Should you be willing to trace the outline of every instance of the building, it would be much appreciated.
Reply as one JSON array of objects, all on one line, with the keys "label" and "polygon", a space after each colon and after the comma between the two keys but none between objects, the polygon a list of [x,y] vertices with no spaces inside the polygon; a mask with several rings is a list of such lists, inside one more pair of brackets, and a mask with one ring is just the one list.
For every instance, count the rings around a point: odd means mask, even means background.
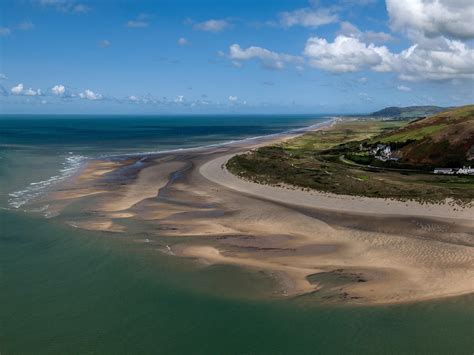
[{"label": "building", "polygon": [[445,174],[450,175],[455,173],[455,171],[453,169],[449,168],[436,168],[435,170],[434,168],[434,173],[437,174]]},{"label": "building", "polygon": [[456,173],[458,174],[469,175],[474,175],[474,168],[471,168],[471,166],[465,167],[467,166],[463,166],[463,168],[458,169]]}]

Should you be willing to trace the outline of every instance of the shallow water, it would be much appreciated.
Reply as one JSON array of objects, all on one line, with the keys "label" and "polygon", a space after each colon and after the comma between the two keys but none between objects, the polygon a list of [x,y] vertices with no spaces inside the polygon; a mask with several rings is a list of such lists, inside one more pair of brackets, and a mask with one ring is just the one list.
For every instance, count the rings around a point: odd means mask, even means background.
[{"label": "shallow water", "polygon": [[[0,350],[2,354],[129,353],[173,353],[232,354],[251,353],[282,354],[349,353],[372,354],[471,354],[474,348],[474,295],[418,304],[377,307],[338,306],[327,304],[311,295],[289,300],[280,300],[267,294],[276,286],[269,276],[228,266],[205,266],[188,259],[175,258],[162,252],[170,241],[165,239],[151,242],[125,235],[83,231],[66,226],[60,218],[45,219],[41,213],[26,213],[9,205],[9,194],[56,175],[69,155],[90,156],[197,146],[280,131],[317,122],[309,117],[259,117],[232,118],[222,123],[222,132],[215,127],[226,118],[196,118],[166,119],[140,118],[114,125],[111,117],[83,123],[84,118],[61,118],[69,121],[30,118],[0,119],[0,194]],[[193,132],[189,125],[200,128]],[[112,125],[115,137],[108,130]]]}]

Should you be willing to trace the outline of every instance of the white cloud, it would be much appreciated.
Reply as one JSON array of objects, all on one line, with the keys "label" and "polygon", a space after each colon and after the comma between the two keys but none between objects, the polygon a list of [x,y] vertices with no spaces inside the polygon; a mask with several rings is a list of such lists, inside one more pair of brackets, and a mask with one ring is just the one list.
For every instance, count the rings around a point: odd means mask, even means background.
[{"label": "white cloud", "polygon": [[237,96],[232,96],[232,95],[228,97],[228,100],[231,102],[235,102],[239,99],[238,98]]},{"label": "white cloud", "polygon": [[52,87],[51,90],[52,94],[59,96],[60,96],[64,95],[66,90],[64,85],[60,85],[60,84]]},{"label": "white cloud", "polygon": [[134,20],[130,20],[126,23],[126,27],[133,28],[141,28],[148,27],[149,25],[149,23],[144,21]]},{"label": "white cloud", "polygon": [[106,48],[110,46],[111,44],[112,43],[108,40],[104,40],[106,39],[102,40],[101,40],[97,42],[97,45],[102,48]]},{"label": "white cloud", "polygon": [[394,40],[393,36],[387,33],[383,32],[367,31],[363,31],[359,30],[356,26],[348,22],[344,21],[341,22],[339,34],[350,37],[358,38],[365,42],[373,43],[382,42],[386,42]]},{"label": "white cloud", "polygon": [[194,24],[194,29],[204,31],[213,32],[215,33],[220,32],[230,27],[232,25],[226,20],[221,20],[211,19],[206,21]]},{"label": "white cloud", "polygon": [[83,99],[91,100],[96,101],[94,100],[99,100],[103,99],[103,96],[100,94],[94,92],[91,90],[87,89],[83,92],[79,93],[79,97]]},{"label": "white cloud", "polygon": [[33,96],[38,96],[42,95],[41,90],[39,89],[34,90],[36,89],[29,88],[25,89],[23,84],[21,83],[19,83],[19,84],[11,88],[10,92],[14,95]]},{"label": "white cloud", "polygon": [[39,89],[35,90],[31,88],[27,88],[29,89],[24,90],[22,94],[26,96],[40,96],[41,94],[41,90]]},{"label": "white cloud", "polygon": [[0,74],[0,80],[8,80],[8,78],[5,74],[1,73]]},{"label": "white cloud", "polygon": [[293,11],[280,13],[279,19],[280,25],[287,28],[295,26],[300,26],[314,28],[324,25],[336,22],[338,21],[338,16],[329,9],[324,8],[320,9],[313,8],[307,7],[309,8],[303,8],[297,9]]},{"label": "white cloud", "polygon": [[41,6],[46,7],[50,7],[54,8],[59,11],[64,12],[83,13],[88,13],[91,9],[90,7],[82,3],[78,3],[73,0],[39,0],[38,2]]},{"label": "white cloud", "polygon": [[0,36],[7,36],[11,34],[11,30],[9,28],[5,27],[0,27]]},{"label": "white cloud", "polygon": [[178,103],[182,103],[186,100],[185,99],[183,95],[178,95],[174,101],[174,102]]},{"label": "white cloud", "polygon": [[178,44],[182,46],[189,45],[190,43],[186,38],[182,37],[180,38],[179,38],[177,42],[178,42]]},{"label": "white cloud", "polygon": [[391,61],[391,66],[392,70],[398,73],[401,79],[408,80],[437,80],[460,79],[474,79],[474,50],[468,47],[460,41],[444,39],[444,47],[433,49],[425,49],[418,45],[414,45],[398,54],[394,55]]},{"label": "white cloud", "polygon": [[272,69],[284,69],[285,63],[302,64],[304,60],[300,57],[294,56],[282,53],[278,53],[270,51],[264,48],[253,46],[243,49],[237,44],[232,44],[229,49],[229,54],[228,56],[233,62],[240,63],[240,61],[244,61],[254,59],[259,59],[264,67]]},{"label": "white cloud", "polygon": [[330,43],[325,39],[316,37],[312,37],[307,40],[304,53],[309,59],[309,64],[314,67],[337,73],[348,72],[353,72],[368,68],[378,71],[389,71],[385,64],[386,59],[389,55],[389,51],[385,46],[379,47],[372,44],[368,45],[362,42],[357,38],[340,35],[335,38],[334,42]]},{"label": "white cloud", "polygon": [[397,88],[399,91],[410,92],[413,90],[409,87],[403,85],[399,85],[398,87],[397,85]]},{"label": "white cloud", "polygon": [[21,95],[22,92],[24,87],[22,83],[18,84],[18,85],[11,88],[11,93],[14,95]]},{"label": "white cloud", "polygon": [[474,1],[470,0],[386,0],[386,4],[392,28],[397,31],[405,31],[409,33],[413,31],[422,33],[428,37],[442,36],[466,39],[470,38],[474,38]]},{"label": "white cloud", "polygon": [[126,27],[133,28],[144,28],[149,26],[152,15],[144,13],[140,13],[136,18],[137,19],[129,20],[125,25]]},{"label": "white cloud", "polygon": [[442,39],[438,48],[434,49],[427,49],[418,45],[414,45],[399,53],[392,53],[384,46],[367,45],[357,38],[340,35],[333,42],[329,42],[325,39],[314,37],[308,39],[304,52],[308,59],[311,66],[325,70],[338,73],[359,71],[365,69],[369,69],[380,72],[396,72],[402,80],[436,80],[459,79],[474,79],[474,51],[462,42],[454,40]]},{"label": "white cloud", "polygon": [[139,102],[140,100],[137,96],[133,95],[132,95],[128,97],[128,100],[134,102]]}]

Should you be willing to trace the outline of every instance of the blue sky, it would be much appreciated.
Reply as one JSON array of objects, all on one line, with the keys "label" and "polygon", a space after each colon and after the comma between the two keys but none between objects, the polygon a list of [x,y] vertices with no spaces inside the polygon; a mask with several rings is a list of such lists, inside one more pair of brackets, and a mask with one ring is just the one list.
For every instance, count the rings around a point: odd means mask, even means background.
[{"label": "blue sky", "polygon": [[474,5],[468,0],[429,0],[251,1],[246,0],[210,1],[159,1],[7,0],[0,3],[0,113],[303,113],[327,113],[366,112],[392,105],[461,105],[474,102],[474,60],[472,18]]}]

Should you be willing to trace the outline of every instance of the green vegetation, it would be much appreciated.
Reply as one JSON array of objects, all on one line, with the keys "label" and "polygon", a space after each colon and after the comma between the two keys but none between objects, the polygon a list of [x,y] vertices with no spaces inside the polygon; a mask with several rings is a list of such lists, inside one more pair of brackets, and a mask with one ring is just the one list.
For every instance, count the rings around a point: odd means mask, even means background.
[{"label": "green vegetation", "polygon": [[389,117],[393,119],[397,119],[398,118],[403,119],[407,119],[420,117],[424,117],[438,113],[447,109],[441,107],[435,106],[411,106],[409,107],[389,107],[373,113],[370,115],[373,117]]},{"label": "green vegetation", "polygon": [[[471,203],[474,199],[474,176],[442,175],[433,175],[427,165],[418,165],[410,163],[415,155],[411,148],[415,143],[418,148],[417,154],[431,156],[434,149],[444,151],[448,156],[443,159],[453,159],[453,148],[442,142],[455,140],[448,136],[443,141],[433,142],[426,138],[436,136],[443,132],[457,132],[453,125],[469,123],[469,127],[464,127],[465,132],[474,127],[472,115],[465,112],[474,109],[474,105],[457,111],[461,115],[454,119],[451,114],[438,115],[428,118],[429,124],[421,120],[414,122],[396,120],[384,121],[369,119],[341,121],[329,129],[309,133],[277,145],[263,147],[242,155],[234,156],[227,164],[228,169],[235,174],[256,182],[273,185],[288,184],[331,193],[435,202],[442,201],[449,197],[459,203]],[[401,158],[397,161],[376,159],[371,151],[372,147],[383,142],[391,146],[397,151],[411,152],[409,159]],[[459,158],[461,152],[465,158],[469,148],[456,153]],[[474,143],[471,138],[470,145]]]},{"label": "green vegetation", "polygon": [[474,105],[470,105],[445,111],[421,120],[417,120],[396,130],[381,135],[372,139],[372,143],[383,143],[387,144],[398,149],[397,155],[400,159],[400,163],[418,168],[450,167],[455,168],[471,163],[474,146]]}]

